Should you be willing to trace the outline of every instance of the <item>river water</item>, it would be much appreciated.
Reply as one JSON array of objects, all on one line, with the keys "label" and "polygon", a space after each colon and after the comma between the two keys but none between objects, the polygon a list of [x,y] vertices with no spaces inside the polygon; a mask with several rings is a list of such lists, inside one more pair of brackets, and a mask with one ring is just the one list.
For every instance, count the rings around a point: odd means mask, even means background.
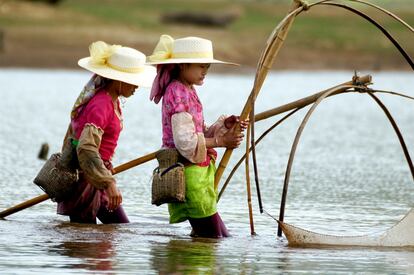
[{"label": "river water", "polygon": [[[82,225],[69,223],[66,217],[57,215],[55,202],[47,201],[0,220],[0,274],[263,274],[298,273],[339,274],[343,273],[400,274],[414,273],[414,248],[319,247],[308,248],[290,247],[284,237],[277,238],[277,224],[272,218],[259,212],[255,188],[252,199],[256,236],[250,236],[244,167],[239,167],[218,205],[219,211],[233,237],[217,240],[191,238],[189,223],[169,225],[166,205],[157,207],[150,204],[151,173],[157,164],[152,161],[116,175],[117,180],[124,197],[124,207],[131,221],[125,225]],[[367,95],[353,93],[333,97],[322,102],[308,123],[298,147],[292,171],[286,208],[285,222],[320,233],[347,235],[379,233],[394,225],[414,204],[414,184],[396,135],[383,112]],[[0,208],[4,209],[43,193],[32,181],[43,162],[37,158],[41,143],[48,142],[51,153],[58,151],[69,120],[70,109],[81,88],[91,75],[87,72],[67,71],[2,69],[0,73],[1,92],[0,111],[0,141],[2,145],[0,179]],[[293,139],[306,110],[302,110],[275,129],[256,147],[264,209],[274,217],[278,215],[284,175]],[[149,90],[139,89],[124,105],[124,127],[114,161],[115,166],[157,150],[161,143],[160,107],[148,101]],[[275,72],[268,76],[256,104],[256,112],[261,112],[350,80],[353,72]],[[206,123],[211,123],[221,114],[239,114],[252,87],[254,74],[243,75],[209,75],[204,86],[197,88],[204,106]],[[389,95],[379,95],[397,121],[411,154],[414,146],[414,108],[411,100]],[[409,72],[377,72],[373,74],[374,88],[404,93],[413,96],[414,74]],[[256,123],[256,138],[282,116],[278,116]],[[233,153],[229,167],[233,167],[242,154],[241,148]],[[224,180],[231,170],[227,169],[224,175]]]}]

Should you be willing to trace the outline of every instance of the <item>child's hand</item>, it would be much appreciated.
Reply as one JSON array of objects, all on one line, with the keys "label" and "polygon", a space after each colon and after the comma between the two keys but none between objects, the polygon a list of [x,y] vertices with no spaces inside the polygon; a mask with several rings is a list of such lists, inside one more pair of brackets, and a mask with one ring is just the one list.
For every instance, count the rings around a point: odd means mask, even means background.
[{"label": "child's hand", "polygon": [[122,201],[122,195],[118,188],[117,187],[115,181],[114,181],[110,183],[106,190],[108,197],[108,205],[107,207],[110,212],[116,209],[121,205]]},{"label": "child's hand", "polygon": [[239,122],[239,116],[232,115],[228,117],[224,120],[224,125],[227,129],[231,129],[235,124]]},{"label": "child's hand", "polygon": [[241,131],[243,131],[248,128],[249,120],[247,119],[243,121],[240,121],[240,116],[230,115],[232,116],[230,116],[224,120],[224,126],[228,129],[229,129],[233,128],[236,123],[239,123]]},{"label": "child's hand", "polygon": [[240,128],[242,132],[247,129],[247,128],[249,124],[249,119],[247,119],[243,121],[240,121]]},{"label": "child's hand", "polygon": [[229,149],[233,149],[239,147],[239,146],[243,140],[244,134],[240,132],[236,132],[234,128],[230,130],[227,133],[222,136],[216,139],[219,141],[217,143],[218,147],[225,147]]}]

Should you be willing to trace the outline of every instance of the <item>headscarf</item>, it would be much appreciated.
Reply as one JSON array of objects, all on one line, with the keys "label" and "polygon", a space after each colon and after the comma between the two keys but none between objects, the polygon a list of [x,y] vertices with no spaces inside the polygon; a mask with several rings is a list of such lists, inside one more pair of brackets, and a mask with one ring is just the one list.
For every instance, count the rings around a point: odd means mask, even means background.
[{"label": "headscarf", "polygon": [[80,113],[85,105],[91,100],[96,93],[96,92],[102,88],[107,85],[108,81],[109,80],[96,74],[94,74],[84,87],[80,93],[72,108],[71,114],[71,118],[72,120],[76,118]]},{"label": "headscarf", "polygon": [[152,87],[150,96],[150,100],[153,100],[157,105],[164,94],[167,87],[176,76],[174,75],[176,74],[175,70],[178,65],[176,64],[160,64],[158,65],[157,66],[157,74],[154,80]]}]

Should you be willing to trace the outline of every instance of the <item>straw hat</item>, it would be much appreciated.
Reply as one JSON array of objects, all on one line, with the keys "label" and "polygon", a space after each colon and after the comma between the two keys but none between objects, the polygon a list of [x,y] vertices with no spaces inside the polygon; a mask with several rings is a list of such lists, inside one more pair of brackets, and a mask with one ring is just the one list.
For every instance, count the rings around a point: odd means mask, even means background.
[{"label": "straw hat", "polygon": [[109,45],[102,41],[98,41],[91,44],[89,48],[90,56],[79,60],[78,65],[83,68],[96,74],[106,78],[116,80],[135,85],[145,87],[151,87],[154,78],[156,74],[156,69],[152,66],[145,65],[146,57],[143,53],[132,48],[115,45]]},{"label": "straw hat", "polygon": [[153,54],[147,58],[147,64],[163,64],[186,63],[215,63],[222,64],[239,65],[234,63],[226,62],[214,59],[212,42],[209,40],[197,37],[187,37],[174,40],[170,35],[162,35],[154,50]]}]

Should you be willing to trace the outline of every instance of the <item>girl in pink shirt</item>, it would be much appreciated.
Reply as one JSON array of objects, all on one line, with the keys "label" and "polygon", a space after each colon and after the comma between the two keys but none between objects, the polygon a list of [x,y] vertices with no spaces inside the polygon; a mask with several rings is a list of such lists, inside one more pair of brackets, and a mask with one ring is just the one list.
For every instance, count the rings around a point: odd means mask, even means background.
[{"label": "girl in pink shirt", "polygon": [[74,191],[58,204],[57,213],[70,216],[71,222],[90,223],[96,223],[97,216],[102,223],[125,223],[129,221],[121,205],[122,201],[122,194],[116,185],[116,181],[112,174],[112,166],[111,162],[122,127],[122,113],[119,101],[120,96],[127,98],[131,96],[139,86],[150,86],[155,75],[155,68],[145,65],[145,55],[134,49],[115,45],[111,46],[103,42],[99,41],[90,45],[90,57],[79,60],[78,65],[94,73],[91,79],[84,88],[76,101],[71,113],[71,121],[64,142],[63,146],[76,147],[76,153],[81,172],[80,179],[76,184]]},{"label": "girl in pink shirt", "polygon": [[185,166],[186,199],[185,203],[169,203],[168,207],[170,216],[170,223],[176,223],[188,220],[193,228],[192,236],[219,238],[230,236],[217,210],[216,204],[217,200],[217,191],[214,187],[215,161],[217,157],[216,147],[237,148],[243,140],[243,134],[234,131],[235,124],[239,123],[243,131],[247,126],[247,122],[240,122],[238,117],[234,116],[228,117],[221,116],[216,123],[208,127],[204,124],[203,107],[193,85],[202,85],[211,63],[226,63],[213,58],[212,45],[210,40],[194,37],[190,37],[174,40],[170,36],[162,35],[148,63],[157,65],[157,74],[153,86],[150,99],[157,103],[162,99],[162,128],[163,132],[162,143],[162,148],[176,148],[182,156],[188,160],[189,164]]}]

